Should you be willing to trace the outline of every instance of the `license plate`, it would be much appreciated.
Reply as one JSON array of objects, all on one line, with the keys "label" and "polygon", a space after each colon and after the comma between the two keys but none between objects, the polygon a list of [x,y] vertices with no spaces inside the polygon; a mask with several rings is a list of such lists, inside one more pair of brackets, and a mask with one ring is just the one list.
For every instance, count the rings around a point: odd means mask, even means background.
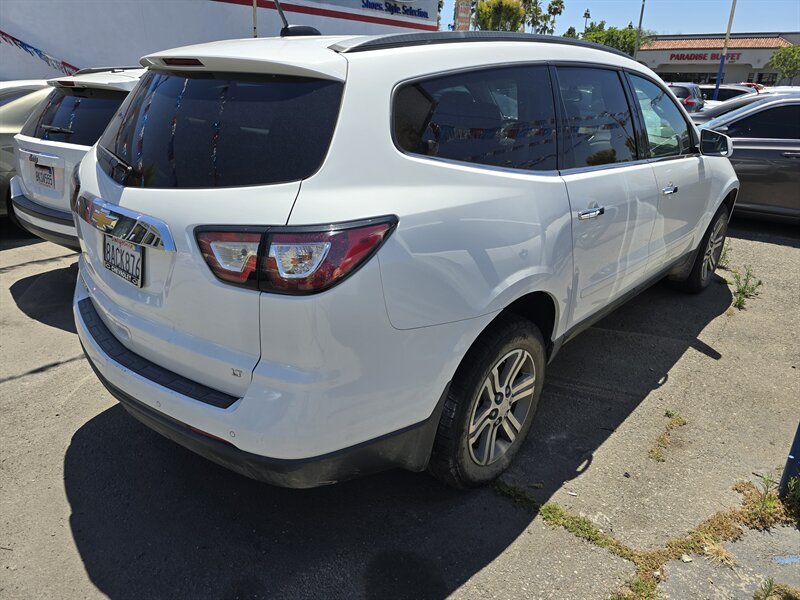
[{"label": "license plate", "polygon": [[50,189],[55,189],[54,171],[53,167],[39,165],[35,165],[34,176],[35,174],[35,182],[41,186]]},{"label": "license plate", "polygon": [[144,263],[144,255],[141,247],[131,243],[106,235],[104,239],[104,265],[108,270],[137,287],[142,287]]}]

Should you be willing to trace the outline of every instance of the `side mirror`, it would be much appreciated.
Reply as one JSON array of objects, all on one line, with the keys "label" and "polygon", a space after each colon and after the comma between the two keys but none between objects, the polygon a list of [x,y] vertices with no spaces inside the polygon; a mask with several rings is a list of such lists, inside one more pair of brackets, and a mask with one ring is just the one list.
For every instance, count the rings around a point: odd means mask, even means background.
[{"label": "side mirror", "polygon": [[729,157],[733,154],[733,142],[727,135],[713,130],[703,128],[701,132],[700,150],[703,155]]}]

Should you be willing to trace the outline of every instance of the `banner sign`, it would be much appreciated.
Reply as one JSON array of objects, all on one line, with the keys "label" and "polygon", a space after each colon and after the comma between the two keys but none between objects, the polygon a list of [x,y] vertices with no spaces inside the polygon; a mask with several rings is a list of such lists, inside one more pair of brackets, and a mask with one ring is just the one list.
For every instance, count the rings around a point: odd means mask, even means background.
[{"label": "banner sign", "polygon": [[467,31],[470,29],[471,13],[471,0],[456,0],[454,26],[454,30],[459,31]]},{"label": "banner sign", "polygon": [[36,57],[48,64],[51,68],[55,69],[67,75],[71,75],[80,69],[69,63],[57,59],[39,49],[32,46],[1,30],[0,31],[0,43],[6,43],[16,47],[26,52],[32,56]]}]

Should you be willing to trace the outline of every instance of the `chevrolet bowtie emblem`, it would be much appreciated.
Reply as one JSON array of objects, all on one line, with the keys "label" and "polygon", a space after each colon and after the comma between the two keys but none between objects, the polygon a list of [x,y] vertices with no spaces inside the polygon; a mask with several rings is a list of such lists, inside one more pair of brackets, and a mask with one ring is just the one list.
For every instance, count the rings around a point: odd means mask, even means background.
[{"label": "chevrolet bowtie emblem", "polygon": [[119,219],[113,217],[101,209],[95,209],[91,217],[92,222],[96,225],[96,227],[104,231],[109,231],[113,229]]}]

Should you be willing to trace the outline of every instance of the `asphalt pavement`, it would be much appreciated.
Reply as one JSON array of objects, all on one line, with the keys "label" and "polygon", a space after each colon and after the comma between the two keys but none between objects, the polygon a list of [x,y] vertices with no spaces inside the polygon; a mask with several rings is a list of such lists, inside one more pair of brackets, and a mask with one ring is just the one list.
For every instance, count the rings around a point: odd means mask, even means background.
[{"label": "asphalt pavement", "polygon": [[[607,598],[634,575],[634,565],[533,515],[490,488],[461,492],[450,491],[428,475],[394,471],[314,490],[279,489],[241,477],[184,450],[134,421],[101,386],[83,357],[72,319],[71,304],[78,255],[15,230],[2,218],[0,232],[0,598],[447,598]],[[715,513],[739,506],[742,498],[732,488],[736,481],[779,472],[800,417],[800,234],[795,227],[735,219],[730,230],[730,268],[750,265],[764,284],[743,310],[732,309],[731,271],[724,271],[704,294],[687,297],[661,282],[570,342],[549,367],[547,383],[529,439],[503,482],[540,500],[558,503],[634,549],[656,549]],[[800,564],[775,559],[800,554],[800,530],[785,527],[767,534],[751,532],[728,546],[737,563],[733,568],[710,564],[706,558],[667,564],[658,593],[671,598],[750,598],[766,577],[800,588]],[[668,422],[666,411],[682,414],[687,424],[674,430],[659,462],[648,455]]]}]

